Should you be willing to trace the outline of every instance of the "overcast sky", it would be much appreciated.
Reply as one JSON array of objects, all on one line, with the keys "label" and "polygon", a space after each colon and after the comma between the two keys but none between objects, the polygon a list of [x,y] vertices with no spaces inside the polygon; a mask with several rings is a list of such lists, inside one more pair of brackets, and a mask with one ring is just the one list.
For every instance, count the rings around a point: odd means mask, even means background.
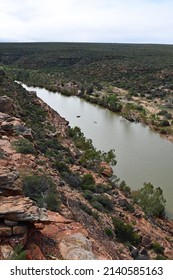
[{"label": "overcast sky", "polygon": [[42,41],[69,42],[99,42],[132,43],[154,43],[173,44],[173,0],[0,0],[0,42],[38,42]]}]

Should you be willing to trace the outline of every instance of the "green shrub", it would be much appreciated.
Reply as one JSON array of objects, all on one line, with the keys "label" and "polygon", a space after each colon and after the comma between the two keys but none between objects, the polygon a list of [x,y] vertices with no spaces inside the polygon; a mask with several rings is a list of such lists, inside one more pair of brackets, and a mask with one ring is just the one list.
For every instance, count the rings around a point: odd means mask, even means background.
[{"label": "green shrub", "polygon": [[94,200],[94,196],[95,197],[92,191],[90,190],[84,190],[83,194],[84,198],[88,200],[89,201]]},{"label": "green shrub", "polygon": [[14,252],[10,259],[11,260],[25,260],[26,258],[26,251],[24,249],[22,244],[17,244],[14,249]]},{"label": "green shrub", "polygon": [[166,127],[169,126],[170,126],[170,124],[168,120],[166,119],[162,119],[164,120],[161,120],[159,125],[161,126],[165,126],[163,127],[167,126]]},{"label": "green shrub", "polygon": [[92,189],[95,184],[95,181],[92,175],[90,174],[85,174],[82,178],[81,184],[81,188],[84,190],[88,189]]},{"label": "green shrub", "polygon": [[161,255],[157,255],[155,259],[158,260],[167,260],[167,258],[165,256]]},{"label": "green shrub", "polygon": [[57,212],[60,208],[60,203],[61,205],[59,198],[58,199],[58,194],[54,192],[48,192],[45,198],[45,200],[46,208],[52,211]]},{"label": "green shrub", "polygon": [[106,235],[107,235],[107,236],[112,238],[114,235],[113,230],[111,228],[107,228],[107,226],[104,230]]},{"label": "green shrub", "polygon": [[80,203],[80,208],[89,215],[92,215],[93,213],[91,209],[86,205],[82,203]]},{"label": "green shrub", "polygon": [[165,205],[166,201],[163,196],[163,192],[161,188],[160,187],[154,188],[154,186],[150,183],[144,183],[144,187],[137,191],[134,191],[132,195],[134,202],[135,203],[139,204],[147,216],[151,217],[152,216],[159,217],[163,217],[165,212]]},{"label": "green shrub", "polygon": [[103,184],[97,184],[95,187],[94,192],[100,193],[109,192],[112,188],[112,186]]},{"label": "green shrub", "polygon": [[35,154],[35,152],[36,152],[32,143],[28,140],[24,138],[19,139],[12,142],[14,143],[12,143],[14,147],[16,150],[16,152],[24,154]]},{"label": "green shrub", "polygon": [[125,210],[129,211],[130,213],[134,213],[135,212],[135,208],[132,204],[128,203],[125,207]]},{"label": "green shrub", "polygon": [[60,207],[60,201],[58,197],[58,195],[55,184],[54,183],[51,178],[41,175],[43,176],[35,175],[31,175],[29,176],[25,176],[23,179],[23,187],[25,195],[29,197],[36,202],[39,207],[44,207],[50,210],[54,211],[58,211]]},{"label": "green shrub", "polygon": [[113,204],[111,200],[107,197],[104,195],[97,195],[96,198],[99,203],[103,205],[101,206],[105,207],[103,208],[109,211],[112,211],[113,209]]},{"label": "green shrub", "polygon": [[64,179],[66,183],[75,188],[79,189],[81,186],[82,179],[81,179],[80,175],[76,174],[78,173],[63,172],[62,174],[63,178]]},{"label": "green shrub", "polygon": [[[54,164],[55,168],[61,173],[62,172],[68,172],[69,170],[69,169],[66,163],[61,160],[56,160]],[[53,154],[53,151],[52,152]]]},{"label": "green shrub", "polygon": [[172,114],[170,113],[166,110],[162,110],[158,112],[158,115],[162,115],[163,116],[167,119],[172,119]]},{"label": "green shrub", "polygon": [[164,250],[163,246],[161,246],[158,242],[154,242],[153,244],[152,242],[152,249],[153,249],[155,253],[159,254],[163,254],[164,252]]},{"label": "green shrub", "polygon": [[90,190],[86,189],[83,193],[84,198],[88,200],[92,206],[98,210],[99,211],[112,211],[113,209],[113,204],[111,200],[109,198],[102,194],[101,195],[95,194]]},{"label": "green shrub", "polygon": [[113,223],[114,227],[114,230],[117,237],[121,242],[128,242],[134,245],[138,245],[139,244],[141,240],[141,236],[134,232],[134,229],[132,225],[128,224],[126,224],[121,220],[117,218],[112,218]]},{"label": "green shrub", "polygon": [[168,111],[166,110],[162,110],[164,109],[161,110],[156,114],[164,116],[167,115]]},{"label": "green shrub", "polygon": [[91,200],[90,203],[95,209],[99,211],[104,212],[104,209],[103,205],[96,200]]},{"label": "green shrub", "polygon": [[93,218],[97,220],[98,222],[99,220],[99,215],[97,211],[93,211],[92,214]]},{"label": "green shrub", "polygon": [[144,107],[141,105],[136,105],[136,110],[140,111],[144,110]]},{"label": "green shrub", "polygon": [[119,188],[126,196],[130,197],[131,193],[131,188],[130,187],[126,185],[125,181],[122,181],[119,186]]}]

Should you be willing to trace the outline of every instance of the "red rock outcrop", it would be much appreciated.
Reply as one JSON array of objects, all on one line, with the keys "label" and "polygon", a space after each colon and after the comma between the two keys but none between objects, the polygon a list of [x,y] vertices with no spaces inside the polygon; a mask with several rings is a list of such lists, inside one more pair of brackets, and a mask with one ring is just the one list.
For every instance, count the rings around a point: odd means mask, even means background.
[{"label": "red rock outcrop", "polygon": [[99,168],[100,166],[100,170],[101,174],[102,174],[107,177],[111,177],[113,174],[113,170],[109,164],[105,162],[101,162]]}]

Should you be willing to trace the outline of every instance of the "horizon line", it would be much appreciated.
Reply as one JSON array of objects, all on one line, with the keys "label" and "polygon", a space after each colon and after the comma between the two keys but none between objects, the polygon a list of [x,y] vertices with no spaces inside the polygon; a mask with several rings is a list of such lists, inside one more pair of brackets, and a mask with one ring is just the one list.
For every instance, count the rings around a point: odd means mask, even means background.
[{"label": "horizon line", "polygon": [[57,44],[113,44],[130,45],[171,45],[169,46],[173,45],[173,43],[161,43],[143,42],[93,42],[85,41],[87,42],[79,41],[75,41],[77,42],[71,41],[0,41],[0,44],[47,44],[45,43],[50,44],[52,43]]}]

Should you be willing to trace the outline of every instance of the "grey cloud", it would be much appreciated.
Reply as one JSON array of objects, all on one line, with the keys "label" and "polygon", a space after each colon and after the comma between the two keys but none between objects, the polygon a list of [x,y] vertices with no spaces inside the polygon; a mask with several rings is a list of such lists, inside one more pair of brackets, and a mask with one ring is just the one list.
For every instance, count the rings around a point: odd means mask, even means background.
[{"label": "grey cloud", "polygon": [[172,32],[173,26],[172,12],[173,8],[173,1],[167,0],[120,0],[88,0],[86,1],[78,0],[1,0],[0,5],[0,41],[4,40],[11,41],[72,41],[129,42],[173,43],[173,37]]}]

